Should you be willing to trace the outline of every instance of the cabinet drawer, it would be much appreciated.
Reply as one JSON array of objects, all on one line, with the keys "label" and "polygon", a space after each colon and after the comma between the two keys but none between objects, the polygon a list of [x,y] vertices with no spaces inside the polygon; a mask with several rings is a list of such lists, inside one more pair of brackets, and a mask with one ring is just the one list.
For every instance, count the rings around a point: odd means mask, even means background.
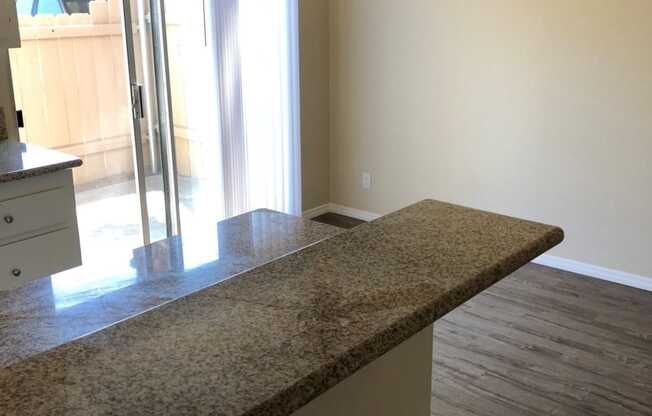
[{"label": "cabinet drawer", "polygon": [[12,242],[30,233],[46,232],[53,229],[62,228],[70,225],[75,215],[74,209],[74,196],[66,186],[50,190],[6,200],[0,202],[0,245]]},{"label": "cabinet drawer", "polygon": [[67,228],[61,230],[0,247],[0,290],[6,290],[18,287],[32,280],[75,267],[81,264],[81,260],[78,235],[75,228]]}]

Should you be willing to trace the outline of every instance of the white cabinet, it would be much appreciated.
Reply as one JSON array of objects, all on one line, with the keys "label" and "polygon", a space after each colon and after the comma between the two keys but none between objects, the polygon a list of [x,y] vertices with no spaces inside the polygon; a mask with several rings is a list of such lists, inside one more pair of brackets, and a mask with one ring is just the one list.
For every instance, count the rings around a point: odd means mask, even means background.
[{"label": "white cabinet", "polygon": [[7,239],[12,240],[19,239],[23,235],[50,229],[66,228],[70,220],[70,214],[74,209],[74,201],[66,188],[62,187],[23,196],[17,197],[0,202],[0,212],[2,216],[0,220],[0,242]]},{"label": "white cabinet", "polygon": [[31,280],[62,271],[80,265],[81,259],[71,170],[70,169],[1,184],[0,189],[0,291],[17,287]]}]

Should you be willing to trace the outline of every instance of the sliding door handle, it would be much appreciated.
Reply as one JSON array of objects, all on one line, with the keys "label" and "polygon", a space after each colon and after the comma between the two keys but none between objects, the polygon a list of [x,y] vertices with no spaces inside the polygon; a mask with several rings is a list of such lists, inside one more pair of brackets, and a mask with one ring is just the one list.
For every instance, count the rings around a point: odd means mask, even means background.
[{"label": "sliding door handle", "polygon": [[144,110],[143,98],[142,85],[136,84],[131,84],[131,88],[132,110],[134,120],[142,119],[145,117]]}]

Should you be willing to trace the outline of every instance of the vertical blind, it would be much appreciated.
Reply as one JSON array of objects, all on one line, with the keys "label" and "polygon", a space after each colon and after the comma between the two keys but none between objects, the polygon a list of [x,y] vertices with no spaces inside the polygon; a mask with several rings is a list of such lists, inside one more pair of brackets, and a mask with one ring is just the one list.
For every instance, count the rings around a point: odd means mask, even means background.
[{"label": "vertical blind", "polygon": [[208,31],[213,58],[215,85],[217,96],[215,104],[220,136],[225,215],[230,216],[258,208],[267,208],[297,215],[301,214],[300,174],[298,43],[297,0],[210,0]]}]

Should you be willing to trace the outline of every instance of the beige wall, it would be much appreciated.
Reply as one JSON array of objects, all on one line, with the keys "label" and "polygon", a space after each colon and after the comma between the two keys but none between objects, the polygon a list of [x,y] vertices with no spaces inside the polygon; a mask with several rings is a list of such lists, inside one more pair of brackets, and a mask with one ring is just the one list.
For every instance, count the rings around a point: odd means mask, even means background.
[{"label": "beige wall", "polygon": [[300,18],[301,114],[302,154],[303,209],[307,210],[329,202],[329,62],[329,0],[299,0]]},{"label": "beige wall", "polygon": [[[566,242],[550,254],[619,270],[652,277],[652,0],[332,0],[331,5],[331,202],[383,214],[425,197],[429,197],[559,225],[567,232]],[[373,183],[371,191],[360,190],[362,171],[371,171]]]},{"label": "beige wall", "polygon": [[17,21],[15,13],[15,3],[11,0],[0,0],[0,119],[0,140],[10,137],[17,138],[17,129],[15,121],[15,109],[10,81],[10,74],[9,59],[7,49],[9,47],[15,47],[19,45],[19,41],[17,25]]},{"label": "beige wall", "polygon": [[10,72],[9,59],[7,49],[0,48],[0,106],[3,110],[0,115],[4,114],[4,120],[0,124],[4,126],[4,130],[0,135],[0,139],[2,139],[6,132],[6,136],[12,138],[17,138],[18,134],[15,119],[15,109],[11,86],[10,79]]}]

